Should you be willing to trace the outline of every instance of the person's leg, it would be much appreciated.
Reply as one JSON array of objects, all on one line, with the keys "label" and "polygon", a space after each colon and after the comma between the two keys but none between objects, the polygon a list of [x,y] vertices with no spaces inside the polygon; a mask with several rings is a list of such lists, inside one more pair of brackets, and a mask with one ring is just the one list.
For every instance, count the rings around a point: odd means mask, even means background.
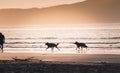
[{"label": "person's leg", "polygon": [[3,54],[3,44],[1,44],[1,50]]},{"label": "person's leg", "polygon": [[0,51],[2,51],[1,46],[0,44]]}]

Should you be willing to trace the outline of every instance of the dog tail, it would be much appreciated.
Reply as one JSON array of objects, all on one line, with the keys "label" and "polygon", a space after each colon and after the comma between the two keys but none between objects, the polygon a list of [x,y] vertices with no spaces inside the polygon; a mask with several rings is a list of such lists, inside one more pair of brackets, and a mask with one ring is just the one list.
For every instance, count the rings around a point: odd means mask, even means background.
[{"label": "dog tail", "polygon": [[89,46],[85,45],[86,48],[89,48],[87,47]]},{"label": "dog tail", "polygon": [[59,45],[59,43],[55,44],[58,45]]}]

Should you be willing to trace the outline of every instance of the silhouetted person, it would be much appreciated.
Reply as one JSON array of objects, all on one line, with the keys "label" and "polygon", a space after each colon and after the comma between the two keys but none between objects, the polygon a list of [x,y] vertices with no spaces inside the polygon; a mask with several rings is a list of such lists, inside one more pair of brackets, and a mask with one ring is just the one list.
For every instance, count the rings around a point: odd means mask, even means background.
[{"label": "silhouetted person", "polygon": [[5,42],[5,37],[1,32],[0,35],[0,47],[3,54],[3,45]]},{"label": "silhouetted person", "polygon": [[86,51],[88,46],[84,43],[75,42],[74,45],[75,43],[77,47],[76,50],[78,50],[79,54],[81,50],[81,53],[83,53],[83,48],[86,48]]},{"label": "silhouetted person", "polygon": [[45,49],[51,48],[52,53],[55,47],[56,48],[59,50],[61,50],[57,47],[59,44],[60,43],[54,44],[56,43],[47,43],[49,42],[45,43],[46,46],[47,44],[47,48]]}]

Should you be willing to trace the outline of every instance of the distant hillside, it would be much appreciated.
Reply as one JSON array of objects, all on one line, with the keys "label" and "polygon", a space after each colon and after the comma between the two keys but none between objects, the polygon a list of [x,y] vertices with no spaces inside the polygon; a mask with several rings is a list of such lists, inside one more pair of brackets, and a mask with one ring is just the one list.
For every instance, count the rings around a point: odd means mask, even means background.
[{"label": "distant hillside", "polygon": [[67,5],[63,5],[51,7],[45,8],[40,9],[40,8],[23,9],[0,9],[0,25],[4,24],[5,25],[18,25],[25,24],[23,25],[34,24],[38,25],[47,24],[72,24],[89,23],[120,23],[120,0],[88,0],[83,2]]}]

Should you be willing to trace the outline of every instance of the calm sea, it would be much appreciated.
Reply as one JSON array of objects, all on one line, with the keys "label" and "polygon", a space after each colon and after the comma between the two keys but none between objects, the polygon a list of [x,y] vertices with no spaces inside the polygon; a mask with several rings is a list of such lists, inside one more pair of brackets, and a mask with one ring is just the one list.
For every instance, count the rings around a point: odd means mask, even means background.
[{"label": "calm sea", "polygon": [[[0,29],[0,33],[1,32],[5,35],[6,39],[6,42],[4,46],[5,52],[22,52],[50,52],[50,49],[46,50],[45,48],[48,46],[45,46],[45,43],[48,42],[59,43],[58,47],[60,48],[61,52],[68,53],[73,53],[77,52],[75,50],[76,46],[72,43],[76,41],[86,43],[88,46],[88,52],[91,53],[95,52],[98,53],[98,51],[104,53],[105,53],[109,51],[109,53],[118,54],[120,54],[120,29],[87,29],[75,28],[73,29],[69,28],[65,29],[61,28],[48,28],[44,29],[46,28],[29,29],[21,28],[17,29],[18,28],[14,29]],[[59,52],[57,49],[55,49],[55,52]]]}]

